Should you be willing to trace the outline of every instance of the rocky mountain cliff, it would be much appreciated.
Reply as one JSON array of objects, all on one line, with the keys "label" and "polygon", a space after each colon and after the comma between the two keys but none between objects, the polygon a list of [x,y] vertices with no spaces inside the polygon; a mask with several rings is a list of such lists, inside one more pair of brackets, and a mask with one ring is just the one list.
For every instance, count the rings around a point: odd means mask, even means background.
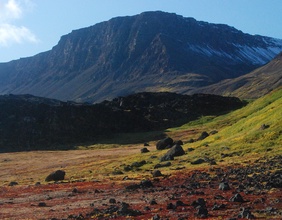
[{"label": "rocky mountain cliff", "polygon": [[258,98],[264,95],[277,88],[282,87],[282,52],[277,56],[272,61],[248,74],[239,77],[234,79],[227,79],[215,84],[202,88],[196,91],[202,93],[215,94],[229,96],[234,96],[246,99],[251,99]]},{"label": "rocky mountain cliff", "polygon": [[232,27],[226,25],[203,22],[173,14],[159,12],[146,12],[135,16],[114,18],[87,28],[76,30],[62,37],[57,45],[51,50],[34,56],[0,64],[0,94],[30,94],[62,100],[68,100],[98,102],[120,96],[143,91],[169,91],[185,93],[192,91],[196,88],[212,84],[224,79],[237,77],[245,74],[268,62],[282,50],[282,40],[266,37],[246,34]]}]

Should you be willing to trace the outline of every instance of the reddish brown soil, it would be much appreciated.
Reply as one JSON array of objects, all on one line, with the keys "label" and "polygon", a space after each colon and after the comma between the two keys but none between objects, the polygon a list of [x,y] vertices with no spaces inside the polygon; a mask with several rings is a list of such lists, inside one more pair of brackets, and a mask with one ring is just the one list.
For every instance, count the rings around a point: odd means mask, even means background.
[{"label": "reddish brown soil", "polygon": [[[53,183],[45,185],[19,186],[4,186],[0,187],[0,219],[118,219],[152,219],[158,215],[162,219],[200,219],[197,215],[197,210],[192,204],[201,197],[205,200],[208,213],[207,219],[228,219],[232,218],[237,219],[241,208],[248,208],[255,219],[282,219],[282,188],[278,185],[270,186],[268,181],[273,178],[272,174],[281,168],[281,158],[278,158],[274,161],[275,167],[270,168],[271,163],[261,161],[251,166],[243,167],[215,167],[203,170],[180,171],[170,176],[166,176],[150,179],[154,187],[146,187],[130,190],[125,187],[130,186],[135,186],[140,184],[141,179],[131,180],[122,180],[123,176],[118,180],[111,180],[91,182]],[[105,209],[109,211],[111,206],[121,207],[123,203],[128,203],[131,210],[140,211],[136,216],[124,216],[118,212],[106,213]],[[218,186],[223,179],[229,183],[231,189],[225,191],[219,190]],[[238,192],[243,198],[245,202],[231,202],[229,199]],[[265,181],[257,184],[255,181],[262,181],[263,177],[256,177],[258,170],[261,170],[261,174],[268,176]],[[213,208],[215,203],[219,205],[223,204],[226,206],[215,211]],[[176,201],[181,201],[184,205],[175,207]],[[111,198],[115,199],[117,203],[109,203]],[[168,203],[172,203],[172,209],[168,208]],[[157,204],[149,204],[154,199]],[[240,189],[240,185],[245,186],[245,189]]]}]

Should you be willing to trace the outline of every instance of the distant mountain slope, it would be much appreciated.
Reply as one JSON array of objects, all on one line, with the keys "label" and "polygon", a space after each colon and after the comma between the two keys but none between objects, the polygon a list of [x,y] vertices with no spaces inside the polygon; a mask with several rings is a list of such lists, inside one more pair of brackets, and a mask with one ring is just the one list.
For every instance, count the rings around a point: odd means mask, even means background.
[{"label": "distant mountain slope", "polygon": [[256,98],[260,97],[281,86],[282,86],[282,52],[277,57],[267,64],[255,70],[250,73],[234,79],[227,79],[213,85],[207,86],[196,91],[198,92],[214,94],[229,96],[234,96],[242,98]]},{"label": "distant mountain slope", "polygon": [[63,147],[73,146],[79,144],[95,143],[98,136],[105,135],[108,139],[112,134],[121,133],[160,130],[173,126],[179,125],[204,115],[218,115],[241,107],[245,104],[237,98],[224,97],[213,95],[196,95],[190,96],[171,93],[141,93],[125,97],[121,97],[114,100],[92,105],[86,104],[79,104],[71,102],[64,102],[37,97],[29,95],[8,95],[0,96],[0,152],[7,151],[19,151],[35,149],[57,149]]},{"label": "distant mountain slope", "polygon": [[97,102],[132,93],[146,91],[162,91],[187,92],[199,87],[210,85],[224,79],[237,77],[245,74],[268,62],[282,50],[282,40],[261,36],[245,34],[234,28],[226,25],[203,22],[173,14],[161,12],[146,12],[135,16],[114,18],[87,28],[80,29],[62,37],[57,45],[51,50],[31,57],[0,64],[0,94],[30,94],[62,100],[71,100]]}]

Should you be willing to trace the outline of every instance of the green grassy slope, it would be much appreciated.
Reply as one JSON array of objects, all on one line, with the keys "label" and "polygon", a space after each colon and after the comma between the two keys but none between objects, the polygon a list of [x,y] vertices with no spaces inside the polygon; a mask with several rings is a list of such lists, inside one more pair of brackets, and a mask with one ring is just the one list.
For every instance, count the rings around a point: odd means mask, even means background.
[{"label": "green grassy slope", "polygon": [[[212,135],[201,141],[197,141],[193,143],[185,144],[184,147],[188,148],[192,147],[196,149],[190,156],[193,157],[205,156],[215,158],[217,161],[223,158],[222,153],[233,157],[254,156],[257,154],[262,155],[275,155],[282,154],[282,88],[281,88],[261,98],[260,98],[243,108],[220,117],[205,117],[199,120],[191,122],[179,128],[174,128],[169,130],[168,134],[173,136],[182,131],[183,135],[182,138],[190,139],[185,136],[185,131],[192,130],[205,131],[209,132],[213,130],[217,130],[218,134]],[[261,128],[262,123],[268,125],[269,127],[263,130]]]},{"label": "green grassy slope", "polygon": [[[245,107],[222,116],[207,116],[186,124],[180,127],[168,129],[164,132],[154,133],[150,134],[146,133],[131,134],[129,141],[140,144],[128,144],[124,145],[120,140],[127,139],[129,134],[125,136],[121,134],[112,140],[108,140],[108,142],[116,142],[116,148],[123,148],[125,151],[130,148],[142,148],[142,142],[137,141],[146,140],[150,135],[150,152],[142,155],[138,149],[136,153],[125,156],[119,155],[114,159],[110,159],[106,161],[102,168],[95,170],[95,175],[104,174],[110,175],[114,170],[118,170],[131,177],[142,176],[150,176],[150,170],[153,170],[155,165],[161,162],[159,158],[165,154],[167,150],[159,151],[155,149],[155,143],[165,135],[171,137],[175,140],[182,140],[184,143],[183,148],[188,153],[179,157],[175,157],[175,160],[171,161],[172,165],[161,169],[163,174],[170,174],[173,170],[184,169],[184,168],[191,169],[210,166],[208,161],[213,161],[220,165],[230,165],[238,163],[248,163],[262,157],[270,158],[273,156],[282,154],[282,127],[281,123],[282,115],[282,88],[281,88],[265,96],[250,103]],[[148,161],[143,167],[128,172],[124,172],[124,167],[143,160]],[[204,140],[188,143],[189,138],[197,139],[203,131],[211,132],[215,130],[219,132],[204,139]],[[207,161],[199,165],[193,165],[190,163],[198,159],[203,159]],[[86,148],[95,150],[98,145],[93,145]],[[270,126],[263,130],[261,128],[262,123]],[[106,142],[99,145],[106,147]],[[187,150],[193,147],[193,151]],[[89,171],[85,169],[85,174]],[[109,148],[114,147],[111,144]],[[79,170],[82,172],[83,168]]]}]

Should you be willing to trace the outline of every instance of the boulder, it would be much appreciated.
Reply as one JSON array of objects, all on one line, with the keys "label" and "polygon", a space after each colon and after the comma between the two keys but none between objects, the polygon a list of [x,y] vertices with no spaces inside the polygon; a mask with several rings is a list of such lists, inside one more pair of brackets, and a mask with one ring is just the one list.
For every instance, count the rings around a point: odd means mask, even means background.
[{"label": "boulder", "polygon": [[141,153],[146,153],[151,152],[146,148],[142,148],[141,151]]},{"label": "boulder", "polygon": [[205,130],[204,133],[203,131],[197,140],[199,140],[197,141],[203,140],[209,136],[209,135]]},{"label": "boulder", "polygon": [[13,181],[9,183],[9,186],[13,186],[18,185],[18,182]]},{"label": "boulder", "polygon": [[46,182],[55,181],[64,180],[65,175],[65,171],[61,170],[56,170],[58,171],[55,171],[48,175],[45,180]]},{"label": "boulder", "polygon": [[163,175],[160,170],[154,170],[152,173],[153,177],[158,177],[163,176]]},{"label": "boulder", "polygon": [[173,146],[166,154],[166,155],[170,155],[174,157],[181,156],[185,154],[185,152],[181,146],[181,145],[176,144],[176,145]]},{"label": "boulder", "polygon": [[166,138],[161,140],[157,142],[156,147],[157,150],[161,150],[171,148],[173,144],[173,139],[169,137]]}]

